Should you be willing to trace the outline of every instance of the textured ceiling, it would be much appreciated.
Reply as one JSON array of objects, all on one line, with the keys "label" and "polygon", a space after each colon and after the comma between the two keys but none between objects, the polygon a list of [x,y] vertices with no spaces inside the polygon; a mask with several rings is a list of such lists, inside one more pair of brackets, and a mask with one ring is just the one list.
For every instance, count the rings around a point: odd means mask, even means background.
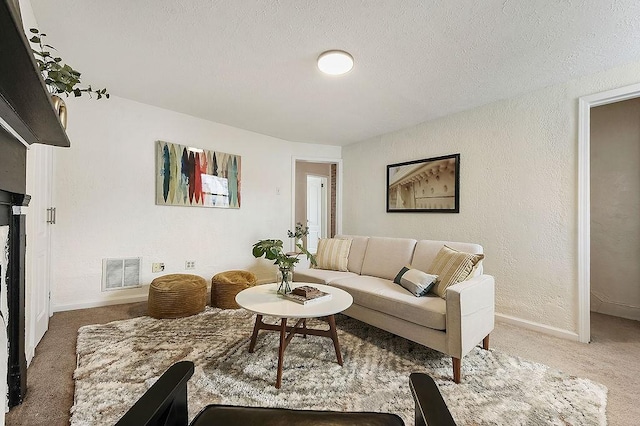
[{"label": "textured ceiling", "polygon": [[[31,0],[36,19],[64,60],[83,73],[83,82],[106,88],[114,95],[291,141],[345,145],[442,116],[640,59],[640,0],[485,0],[386,1],[326,0],[228,0],[224,1],[202,0]],[[314,63],[321,52],[331,49],[349,50],[355,60],[354,70],[342,77],[322,76]]]}]

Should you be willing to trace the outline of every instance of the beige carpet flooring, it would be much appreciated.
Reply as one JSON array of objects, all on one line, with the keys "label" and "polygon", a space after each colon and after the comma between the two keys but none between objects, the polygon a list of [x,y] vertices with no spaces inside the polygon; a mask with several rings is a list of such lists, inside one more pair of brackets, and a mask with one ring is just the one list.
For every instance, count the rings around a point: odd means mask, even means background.
[{"label": "beige carpet flooring", "polygon": [[[607,411],[608,424],[614,426],[639,425],[640,405],[637,400],[640,393],[640,322],[626,320],[599,314],[592,314],[592,343],[587,345],[561,339],[498,322],[491,338],[491,346],[508,353],[551,366],[577,376],[586,378],[602,383],[609,388]],[[75,346],[77,331],[80,326],[136,317],[146,314],[146,303],[130,304],[57,313],[51,318],[49,330],[36,350],[36,354],[28,370],[28,392],[23,404],[12,409],[5,417],[6,425],[68,425],[70,409],[73,403],[73,382],[72,375],[76,365]]]}]

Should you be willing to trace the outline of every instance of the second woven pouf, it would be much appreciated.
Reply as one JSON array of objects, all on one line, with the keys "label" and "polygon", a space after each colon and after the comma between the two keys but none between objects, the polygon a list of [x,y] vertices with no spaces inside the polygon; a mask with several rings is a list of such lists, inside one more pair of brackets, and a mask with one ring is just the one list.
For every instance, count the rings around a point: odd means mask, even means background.
[{"label": "second woven pouf", "polygon": [[211,306],[226,309],[237,309],[241,307],[235,301],[236,295],[241,291],[252,286],[256,285],[257,280],[255,275],[249,271],[239,270],[232,270],[219,273],[214,276],[211,281]]},{"label": "second woven pouf", "polygon": [[171,274],[154,279],[149,287],[148,308],[148,312],[150,316],[158,319],[167,318],[179,318],[197,314],[205,309],[207,298],[207,283],[205,279],[197,275],[185,274]]}]

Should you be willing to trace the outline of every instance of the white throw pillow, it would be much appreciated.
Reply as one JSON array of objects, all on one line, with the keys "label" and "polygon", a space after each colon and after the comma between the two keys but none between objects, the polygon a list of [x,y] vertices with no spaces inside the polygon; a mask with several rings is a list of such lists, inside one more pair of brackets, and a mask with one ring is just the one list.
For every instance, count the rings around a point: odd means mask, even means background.
[{"label": "white throw pillow", "polygon": [[403,267],[397,275],[394,280],[395,283],[399,284],[417,297],[425,295],[434,285],[439,276],[435,275],[431,275],[419,270],[407,267]]}]

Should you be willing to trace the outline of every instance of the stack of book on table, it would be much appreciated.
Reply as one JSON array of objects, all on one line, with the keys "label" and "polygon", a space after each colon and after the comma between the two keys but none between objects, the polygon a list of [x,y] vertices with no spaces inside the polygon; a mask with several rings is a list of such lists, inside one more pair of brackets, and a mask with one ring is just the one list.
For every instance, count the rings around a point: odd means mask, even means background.
[{"label": "stack of book on table", "polygon": [[284,295],[285,298],[300,304],[306,305],[312,303],[316,303],[321,301],[325,301],[331,299],[331,294],[320,290],[314,287],[304,285],[306,286],[300,286],[293,289],[292,292]]}]

